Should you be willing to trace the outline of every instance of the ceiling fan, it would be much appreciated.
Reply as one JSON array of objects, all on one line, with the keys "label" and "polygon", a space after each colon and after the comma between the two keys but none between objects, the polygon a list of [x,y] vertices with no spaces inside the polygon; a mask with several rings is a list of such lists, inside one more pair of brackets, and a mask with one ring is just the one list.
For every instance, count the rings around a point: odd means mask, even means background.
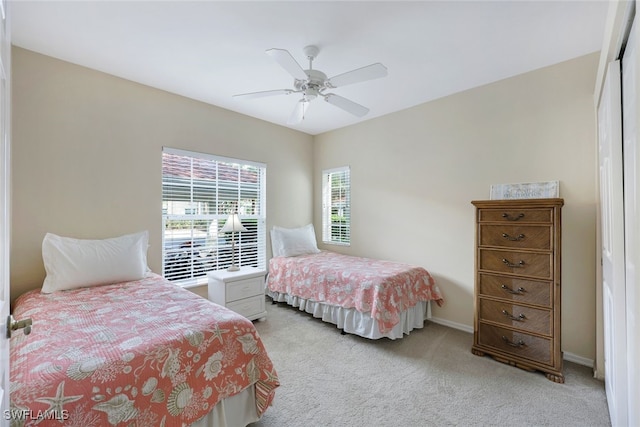
[{"label": "ceiling fan", "polygon": [[309,68],[305,71],[287,50],[274,48],[266,50],[266,54],[273,58],[282,68],[294,77],[293,89],[280,89],[240,94],[233,96],[250,99],[275,95],[289,95],[297,92],[302,95],[287,123],[292,124],[300,123],[304,119],[309,103],[317,97],[322,97],[325,101],[358,117],[362,117],[368,113],[369,109],[346,98],[326,91],[332,89],[377,78],[386,77],[387,69],[382,63],[376,63],[328,78],[324,72],[313,69],[312,65],[319,52],[319,47],[312,45],[306,46],[303,50],[309,62]]}]

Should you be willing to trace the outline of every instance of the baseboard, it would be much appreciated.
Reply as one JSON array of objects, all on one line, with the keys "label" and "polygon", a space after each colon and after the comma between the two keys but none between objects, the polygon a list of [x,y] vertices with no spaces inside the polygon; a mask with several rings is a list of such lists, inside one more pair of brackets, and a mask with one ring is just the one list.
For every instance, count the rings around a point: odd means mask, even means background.
[{"label": "baseboard", "polygon": [[430,317],[429,321],[445,326],[473,334],[473,327],[467,325],[449,321],[449,320],[444,319],[435,317]]},{"label": "baseboard", "polygon": [[590,359],[570,353],[565,351],[564,353],[563,351],[563,360],[569,361],[574,363],[592,368],[594,367],[594,360]]},{"label": "baseboard", "polygon": [[598,369],[594,369],[593,374],[594,378],[599,380],[603,381],[605,380],[604,373],[601,371],[596,370]]},{"label": "baseboard", "polygon": [[[449,327],[469,333],[473,334],[473,327],[467,325],[454,322],[444,319],[435,317],[431,317],[429,320],[434,323]],[[563,354],[563,359],[574,363],[592,368],[594,367],[594,361],[590,359],[570,353],[565,351]]]}]

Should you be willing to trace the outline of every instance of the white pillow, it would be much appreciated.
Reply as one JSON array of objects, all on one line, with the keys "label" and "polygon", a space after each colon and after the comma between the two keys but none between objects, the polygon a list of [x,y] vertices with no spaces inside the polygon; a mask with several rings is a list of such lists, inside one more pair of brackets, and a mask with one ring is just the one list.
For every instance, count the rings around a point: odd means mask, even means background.
[{"label": "white pillow", "polygon": [[141,279],[146,276],[147,268],[148,230],[137,233],[101,240],[88,240],[63,237],[49,233],[45,235],[42,245],[42,253],[46,274],[41,292],[50,293],[58,291]]},{"label": "white pillow", "polygon": [[280,234],[276,229],[274,226],[270,232],[272,251],[272,256],[275,257],[281,256],[280,251],[281,244],[280,241]]},{"label": "white pillow", "polygon": [[302,227],[290,229],[274,226],[271,232],[272,246],[273,256],[283,256],[287,257],[308,254],[319,253],[320,251],[317,246],[314,228],[312,223]]}]

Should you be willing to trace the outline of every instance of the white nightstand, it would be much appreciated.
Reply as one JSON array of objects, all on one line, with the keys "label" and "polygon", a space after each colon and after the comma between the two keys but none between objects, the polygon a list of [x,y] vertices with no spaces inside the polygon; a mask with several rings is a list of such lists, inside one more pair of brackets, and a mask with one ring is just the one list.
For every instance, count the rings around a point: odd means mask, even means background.
[{"label": "white nightstand", "polygon": [[265,299],[265,271],[254,267],[241,267],[239,271],[231,272],[224,270],[215,271],[207,273],[208,279],[208,299],[213,302],[226,307],[240,314],[250,320],[261,319],[266,318]]}]

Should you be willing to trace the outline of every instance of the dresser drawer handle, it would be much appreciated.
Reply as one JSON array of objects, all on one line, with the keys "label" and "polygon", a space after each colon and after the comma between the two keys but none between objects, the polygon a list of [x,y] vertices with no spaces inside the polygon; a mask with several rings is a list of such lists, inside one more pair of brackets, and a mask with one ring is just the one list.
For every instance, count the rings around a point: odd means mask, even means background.
[{"label": "dresser drawer handle", "polygon": [[516,221],[524,217],[526,215],[523,213],[521,213],[517,216],[511,216],[511,215],[507,213],[504,213],[503,212],[502,217],[510,221]]},{"label": "dresser drawer handle", "polygon": [[520,314],[520,315],[516,317],[511,314],[506,310],[502,309],[502,314],[512,320],[521,322],[525,320],[525,318],[526,318],[524,314]]},{"label": "dresser drawer handle", "polygon": [[519,241],[524,239],[526,235],[522,234],[518,234],[520,235],[514,237],[509,235],[509,234],[504,233],[503,232],[502,237],[510,241]]},{"label": "dresser drawer handle", "polygon": [[507,336],[502,336],[502,340],[507,344],[512,347],[520,348],[526,345],[524,341],[520,339],[518,342],[513,342],[506,337]]},{"label": "dresser drawer handle", "polygon": [[516,264],[512,263],[508,260],[503,258],[502,261],[503,263],[509,267],[514,268],[520,268],[524,267],[525,263],[523,260],[521,260]]},{"label": "dresser drawer handle", "polygon": [[521,287],[517,288],[519,289],[514,290],[503,284],[502,286],[501,284],[501,288],[509,293],[517,295],[521,295],[525,292],[526,292],[525,288]]}]

